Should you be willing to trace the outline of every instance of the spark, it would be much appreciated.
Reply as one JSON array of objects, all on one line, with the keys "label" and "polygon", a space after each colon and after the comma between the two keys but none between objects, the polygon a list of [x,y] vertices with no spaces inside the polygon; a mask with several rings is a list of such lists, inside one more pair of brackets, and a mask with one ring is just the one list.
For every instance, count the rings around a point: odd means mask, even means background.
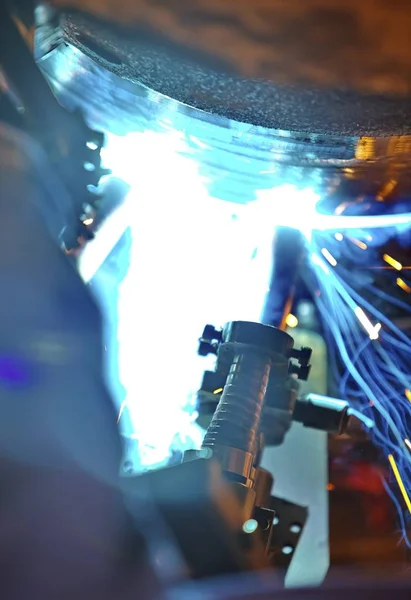
[{"label": "spark", "polygon": [[344,212],[350,205],[350,203],[348,202],[344,202],[337,206],[334,212],[335,215],[337,216],[341,216]]},{"label": "spark", "polygon": [[381,323],[377,323],[374,327],[364,311],[361,307],[357,306],[354,311],[358,319],[368,334],[371,340],[377,340],[379,336],[379,332],[381,329]]},{"label": "spark", "polygon": [[411,502],[405,487],[393,455],[391,453],[388,457],[390,464],[397,482],[408,510],[411,514]]},{"label": "spark", "polygon": [[411,390],[407,389],[405,389],[405,396],[411,403]]},{"label": "spark", "polygon": [[122,403],[118,414],[117,423],[118,424],[121,418],[125,408],[128,402],[124,401]]},{"label": "spark", "polygon": [[388,254],[384,254],[383,256],[383,260],[388,264],[394,268],[396,270],[401,271],[403,267],[401,263],[389,255]]},{"label": "spark", "polygon": [[355,238],[350,238],[351,241],[358,247],[363,250],[367,250],[368,246],[363,242]]},{"label": "spark", "polygon": [[396,282],[399,287],[404,291],[407,293],[411,293],[411,288],[403,279],[399,278],[397,278]]},{"label": "spark", "polygon": [[326,259],[333,267],[337,266],[337,261],[332,255],[326,248],[322,248],[321,252]]},{"label": "spark", "polygon": [[311,255],[311,260],[313,264],[317,266],[322,270],[325,275],[329,275],[330,271],[325,263],[321,259],[317,253],[313,252]]},{"label": "spark", "polygon": [[397,180],[391,179],[386,183],[378,194],[377,193],[376,199],[377,201],[382,202],[386,199],[388,195],[392,193],[392,192],[395,188],[397,186],[398,182]]},{"label": "spark", "polygon": [[344,237],[342,233],[338,233],[337,231],[334,236],[337,241],[343,241]]},{"label": "spark", "polygon": [[405,445],[407,446],[410,451],[411,449],[411,443],[409,439],[405,438],[404,441]]},{"label": "spark", "polygon": [[223,392],[223,388],[221,387],[219,388],[218,388],[215,390],[213,392],[214,395],[217,395]]},{"label": "spark", "polygon": [[377,323],[374,327],[374,332],[371,336],[370,334],[370,339],[375,340],[379,338],[379,333],[382,327],[381,323]]},{"label": "spark", "polygon": [[294,328],[298,326],[298,318],[294,315],[290,313],[289,313],[286,318],[286,325],[291,328]]}]

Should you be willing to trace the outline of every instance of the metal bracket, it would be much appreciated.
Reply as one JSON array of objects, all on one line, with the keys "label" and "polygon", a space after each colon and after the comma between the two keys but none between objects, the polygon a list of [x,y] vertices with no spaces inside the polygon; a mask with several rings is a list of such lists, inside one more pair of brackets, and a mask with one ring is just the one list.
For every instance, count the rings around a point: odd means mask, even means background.
[{"label": "metal bracket", "polygon": [[308,517],[308,509],[304,507],[277,497],[271,497],[270,502],[270,508],[275,514],[268,546],[268,554],[270,563],[276,567],[288,568],[290,564]]}]

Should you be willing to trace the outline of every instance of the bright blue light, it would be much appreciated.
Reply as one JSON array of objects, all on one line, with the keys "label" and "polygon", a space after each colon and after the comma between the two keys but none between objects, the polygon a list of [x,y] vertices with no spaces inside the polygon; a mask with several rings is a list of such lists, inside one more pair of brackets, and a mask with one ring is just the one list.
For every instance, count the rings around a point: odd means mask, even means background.
[{"label": "bright blue light", "polygon": [[411,349],[409,339],[346,283],[355,279],[354,273],[345,274],[338,260],[341,251],[349,252],[344,239],[346,232],[371,246],[392,228],[404,230],[411,222],[411,213],[377,216],[343,216],[325,215],[318,212],[319,195],[315,190],[286,184],[273,189],[257,191],[252,201],[241,204],[225,202],[211,196],[198,164],[187,155],[184,136],[170,128],[166,133],[147,131],[120,138],[111,136],[104,152],[105,163],[116,175],[131,185],[127,208],[133,241],[128,275],[122,285],[118,334],[120,349],[120,378],[128,394],[127,400],[143,464],[150,466],[160,464],[168,457],[175,435],[192,447],[201,444],[201,435],[186,408],[199,386],[202,374],[213,363],[196,356],[197,340],[205,324],[211,322],[218,326],[232,319],[259,320],[265,301],[271,269],[273,235],[276,226],[294,227],[304,233],[313,271],[321,292],[318,302],[320,312],[346,366],[347,376],[342,378],[341,397],[358,400],[354,409],[365,413],[365,423],[377,413],[379,418],[373,431],[374,439],[395,454],[398,465],[407,483],[411,483],[410,452],[403,442],[408,438],[404,417],[411,418],[411,403],[404,397],[404,384],[408,379],[406,358]]},{"label": "bright blue light", "polygon": [[185,409],[198,389],[204,370],[212,367],[214,361],[197,357],[197,343],[205,324],[210,322],[218,326],[232,319],[259,320],[269,285],[274,221],[269,227],[252,205],[237,205],[210,197],[204,181],[199,175],[197,163],[180,153],[181,138],[172,133],[166,135],[147,132],[120,138],[110,138],[104,153],[105,162],[116,175],[132,185],[126,208],[132,239],[129,272],[121,286],[118,335],[120,350],[120,379],[127,392],[127,400],[140,448],[142,462],[147,466],[160,464],[168,457],[174,437],[178,434],[189,445],[201,445],[202,433],[192,424],[192,418]]}]

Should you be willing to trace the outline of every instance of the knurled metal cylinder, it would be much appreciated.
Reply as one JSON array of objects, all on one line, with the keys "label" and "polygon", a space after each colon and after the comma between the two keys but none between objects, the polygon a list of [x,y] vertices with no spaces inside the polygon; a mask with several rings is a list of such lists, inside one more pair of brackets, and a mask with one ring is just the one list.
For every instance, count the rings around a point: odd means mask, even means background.
[{"label": "knurled metal cylinder", "polygon": [[263,405],[271,367],[272,360],[268,353],[259,352],[255,348],[235,354],[221,398],[203,442],[203,447],[229,447],[238,449],[250,454],[254,455],[258,446],[257,441]]}]

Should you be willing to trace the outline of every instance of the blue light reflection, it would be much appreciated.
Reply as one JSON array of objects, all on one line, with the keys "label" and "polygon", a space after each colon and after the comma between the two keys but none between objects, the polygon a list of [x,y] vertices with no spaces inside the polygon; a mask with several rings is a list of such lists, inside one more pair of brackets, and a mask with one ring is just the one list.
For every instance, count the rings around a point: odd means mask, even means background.
[{"label": "blue light reflection", "polygon": [[[411,208],[406,204],[400,213],[335,215],[319,213],[320,194],[311,186],[285,184],[269,189],[257,189],[250,199],[235,203],[213,197],[210,182],[187,150],[185,135],[170,128],[167,132],[146,131],[121,137],[110,136],[104,155],[105,164],[132,187],[128,198],[130,216],[131,248],[128,274],[121,285],[118,332],[121,382],[126,390],[126,399],[143,466],[150,467],[161,464],[169,457],[177,434],[181,445],[194,446],[201,444],[202,433],[193,423],[193,413],[188,408],[199,385],[203,371],[212,366],[212,362],[196,357],[197,340],[205,324],[211,322],[218,326],[232,319],[259,320],[264,307],[271,272],[273,235],[277,226],[294,227],[305,234],[313,287],[324,325],[345,366],[346,373],[341,380],[341,396],[354,402],[356,408],[375,420],[374,440],[395,455],[406,485],[411,484],[410,453],[403,440],[408,438],[407,424],[411,415],[411,403],[403,393],[411,384],[406,365],[411,348],[409,338],[370,302],[363,293],[364,286],[372,287],[373,280],[368,269],[370,258],[382,262],[376,248],[394,235],[406,236],[411,222]],[[350,260],[363,267],[360,275],[347,266]]]}]

